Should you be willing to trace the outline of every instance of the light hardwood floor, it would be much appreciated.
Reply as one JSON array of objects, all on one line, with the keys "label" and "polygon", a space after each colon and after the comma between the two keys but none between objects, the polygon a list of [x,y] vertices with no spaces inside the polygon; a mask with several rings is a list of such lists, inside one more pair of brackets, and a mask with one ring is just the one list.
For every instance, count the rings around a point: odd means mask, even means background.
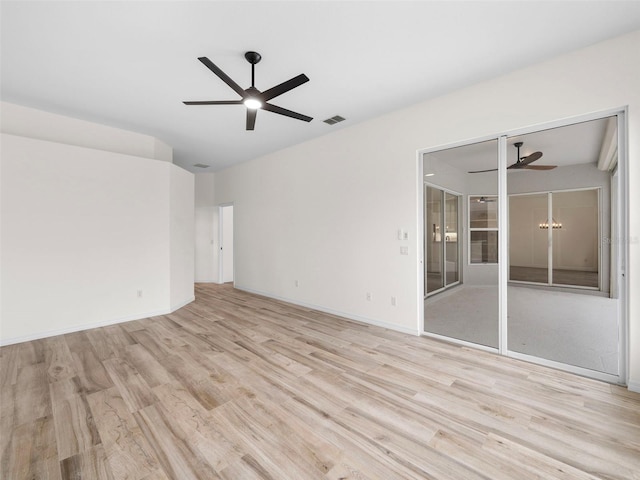
[{"label": "light hardwood floor", "polygon": [[352,322],[345,319],[238,291],[227,285],[197,285],[195,302],[172,314],[4,347],[1,351],[1,479],[230,479],[308,480],[313,479],[640,479],[640,396],[625,389],[483,352]]}]

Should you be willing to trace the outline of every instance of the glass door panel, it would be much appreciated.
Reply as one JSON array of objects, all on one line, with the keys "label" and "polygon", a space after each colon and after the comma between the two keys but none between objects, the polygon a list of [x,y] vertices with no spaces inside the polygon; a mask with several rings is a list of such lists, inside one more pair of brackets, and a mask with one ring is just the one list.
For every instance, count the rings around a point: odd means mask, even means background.
[{"label": "glass door panel", "polygon": [[599,248],[598,189],[573,191],[552,193],[552,215],[553,257],[553,268],[552,283],[558,285],[564,285],[599,288]]},{"label": "glass door panel", "polygon": [[442,197],[442,190],[433,187],[425,186],[425,193],[426,200],[425,207],[426,211],[425,240],[425,283],[426,295],[445,287],[445,280],[443,264],[442,233],[444,231],[442,210],[443,206]]},{"label": "glass door panel", "polygon": [[[444,240],[444,254],[440,257],[434,256],[433,260],[441,258],[445,285],[452,287],[430,295],[425,300],[425,332],[461,341],[497,348],[499,319],[498,312],[498,186],[498,140],[483,142],[434,152],[423,155],[425,179],[435,189],[441,188],[444,192],[442,209],[444,220],[439,229],[434,212],[429,219],[429,201],[435,205],[436,200],[429,188],[425,189],[426,222],[425,227],[425,244],[428,251],[435,238]],[[424,262],[431,272],[436,268],[429,260],[427,250]],[[461,192],[460,196],[448,192]]]},{"label": "glass door panel", "polygon": [[459,248],[458,244],[459,220],[459,196],[446,192],[444,193],[445,203],[445,237],[444,241],[445,249],[445,285],[451,285],[459,281]]},{"label": "glass door panel", "polygon": [[549,258],[549,234],[547,222],[548,212],[548,194],[510,195],[509,200],[509,279],[513,281],[548,284],[549,280],[548,262]]},{"label": "glass door panel", "polygon": [[[608,239],[617,234],[613,226],[619,224],[618,196],[614,195],[617,179],[611,170],[598,168],[597,163],[601,150],[616,150],[615,144],[604,145],[608,138],[614,142],[617,137],[607,137],[609,118],[543,131],[508,139],[508,166],[516,162],[515,142],[525,142],[520,151],[521,157],[526,157],[537,151],[543,152],[532,164],[538,169],[513,169],[507,172],[507,187],[509,194],[509,253],[510,281],[507,286],[507,351],[575,368],[611,375],[619,375],[622,303],[612,288],[612,268],[619,264],[619,253]],[[560,154],[569,139],[579,139],[585,145],[591,145],[591,162],[579,161],[575,155]],[[534,266],[541,269],[539,278],[535,276]],[[527,271],[519,271],[518,267],[526,267]]]}]

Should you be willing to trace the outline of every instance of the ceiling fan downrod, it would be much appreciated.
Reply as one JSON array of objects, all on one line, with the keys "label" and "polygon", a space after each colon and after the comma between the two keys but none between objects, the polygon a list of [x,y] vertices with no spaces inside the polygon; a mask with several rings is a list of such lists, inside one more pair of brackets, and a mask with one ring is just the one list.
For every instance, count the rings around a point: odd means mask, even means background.
[{"label": "ceiling fan downrod", "polygon": [[260,54],[254,51],[247,51],[244,56],[247,61],[251,64],[251,86],[255,89],[255,65],[260,62],[261,58]]}]

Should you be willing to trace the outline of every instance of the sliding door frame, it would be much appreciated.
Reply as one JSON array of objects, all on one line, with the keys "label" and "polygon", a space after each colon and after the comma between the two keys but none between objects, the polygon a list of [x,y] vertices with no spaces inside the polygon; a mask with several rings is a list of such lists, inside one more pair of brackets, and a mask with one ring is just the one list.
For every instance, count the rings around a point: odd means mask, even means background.
[{"label": "sliding door frame", "polygon": [[[431,292],[427,292],[428,282],[424,284],[423,295],[424,299],[437,293],[444,291],[461,283],[462,269],[462,253],[460,240],[456,241],[457,259],[457,274],[458,280],[447,285],[446,255],[447,253],[446,236],[446,232],[441,229],[442,257],[442,264],[443,286]],[[426,199],[426,188],[432,188],[438,190],[442,193],[441,198],[441,208],[442,224],[446,226],[447,221],[446,206],[446,193],[455,196],[457,201],[457,238],[460,239],[462,204],[463,195],[455,191],[428,182],[424,182],[423,199]],[[424,273],[424,277],[427,278],[426,261],[427,261],[426,254],[423,252],[425,264]],[[427,231],[424,229],[424,245],[423,250],[426,250],[426,241]],[[426,216],[427,212],[425,212],[424,227],[426,230]]]},{"label": "sliding door frame", "polygon": [[[496,352],[502,355],[562,370],[611,383],[626,385],[628,381],[628,364],[629,338],[628,334],[629,312],[628,280],[629,238],[629,193],[627,126],[627,107],[624,107],[586,114],[522,128],[500,132],[496,134],[416,150],[417,176],[417,251],[421,252],[418,257],[417,267],[418,291],[423,293],[418,296],[418,316],[419,330],[422,335],[440,338],[453,343],[472,347],[477,349]],[[617,167],[620,177],[619,188],[617,192],[617,212],[618,232],[611,232],[611,241],[618,242],[619,258],[610,260],[617,262],[619,274],[618,284],[620,307],[618,339],[619,337],[618,374],[614,375],[528,355],[508,350],[507,319],[508,249],[508,202],[507,179],[507,139],[512,137],[614,116],[617,120],[618,162]],[[439,335],[429,334],[425,331],[424,312],[424,200],[424,170],[423,155],[447,149],[465,146],[491,140],[498,140],[498,223],[499,233],[498,240],[499,250],[498,254],[499,270],[498,282],[499,300],[499,345],[498,349]]]},{"label": "sliding door frame", "polygon": [[[510,257],[508,268],[508,282],[524,285],[544,286],[585,290],[593,292],[603,292],[602,272],[603,262],[602,241],[603,237],[602,220],[602,187],[584,187],[582,188],[563,189],[548,191],[540,191],[512,194],[508,194],[508,201],[513,197],[521,197],[537,195],[546,195],[547,199],[547,222],[551,227],[553,220],[553,195],[557,193],[563,193],[585,191],[597,191],[597,213],[598,217],[597,228],[597,243],[598,287],[580,285],[556,283],[553,278],[553,270],[554,266],[553,257],[553,228],[549,227],[547,233],[547,282],[539,282],[523,280],[512,280],[510,273]],[[611,218],[611,211],[608,218]]]}]

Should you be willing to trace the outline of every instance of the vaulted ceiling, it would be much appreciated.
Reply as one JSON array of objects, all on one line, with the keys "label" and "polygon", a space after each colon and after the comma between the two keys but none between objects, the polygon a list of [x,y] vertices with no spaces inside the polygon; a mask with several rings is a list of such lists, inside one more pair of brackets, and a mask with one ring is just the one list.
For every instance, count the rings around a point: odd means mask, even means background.
[{"label": "vaulted ceiling", "polygon": [[[193,172],[214,171],[341,129],[368,119],[640,28],[640,1],[590,1],[544,2],[359,1],[155,2],[41,2],[1,2],[1,92],[2,100],[155,136],[174,148],[174,162]],[[245,107],[240,105],[184,106],[183,100],[235,100],[237,94],[196,59],[205,55],[245,89],[251,84],[251,70],[243,55],[248,50],[258,51],[263,59],[256,67],[256,87],[264,90],[304,72],[311,81],[273,100],[274,104],[315,118],[309,123],[259,110],[255,131],[245,131]],[[337,114],[347,120],[331,127],[322,121]],[[211,166],[205,170],[193,166],[198,163]]]}]

